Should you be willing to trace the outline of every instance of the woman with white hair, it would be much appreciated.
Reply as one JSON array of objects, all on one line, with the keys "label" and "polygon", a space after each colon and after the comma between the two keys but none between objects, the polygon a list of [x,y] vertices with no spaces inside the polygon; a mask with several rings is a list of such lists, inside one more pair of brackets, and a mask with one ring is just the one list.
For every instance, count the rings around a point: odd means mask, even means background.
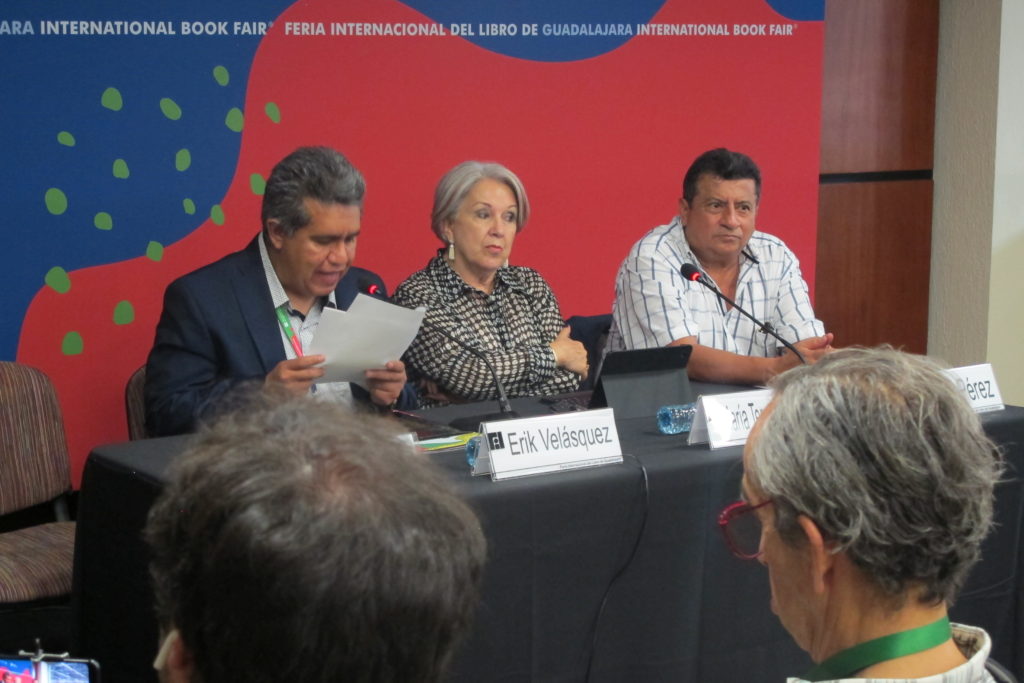
[{"label": "woman with white hair", "polygon": [[744,450],[743,501],[725,509],[718,521],[735,555],[758,560],[768,568],[772,609],[800,647],[808,652],[816,666],[797,681],[925,681],[929,683],[981,683],[993,680],[986,668],[991,642],[984,630],[950,623],[947,610],[980,554],[980,544],[992,526],[993,489],[1002,472],[1002,459],[966,400],[942,370],[926,358],[887,349],[845,349],[825,356],[815,365],[795,368],[773,379],[774,397],[756,424]]},{"label": "woman with white hair", "polygon": [[424,269],[413,274],[397,288],[393,300],[404,307],[427,307],[425,322],[404,357],[410,378],[419,385],[422,406],[442,405],[454,401],[482,401],[498,397],[490,364],[510,397],[556,394],[575,390],[588,371],[586,349],[571,338],[552,291],[537,270],[508,264],[515,238],[529,218],[529,204],[524,186],[514,173],[500,164],[466,161],[451,169],[437,185],[431,221],[433,231],[445,245]]}]

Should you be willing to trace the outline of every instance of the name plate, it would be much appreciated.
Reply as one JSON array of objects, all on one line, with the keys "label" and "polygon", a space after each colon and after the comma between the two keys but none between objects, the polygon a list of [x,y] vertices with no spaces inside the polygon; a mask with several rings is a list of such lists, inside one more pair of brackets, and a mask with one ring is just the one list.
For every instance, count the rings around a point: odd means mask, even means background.
[{"label": "name plate", "polygon": [[612,408],[481,423],[482,440],[472,474],[490,474],[493,480],[497,480],[622,462],[622,456]]},{"label": "name plate", "polygon": [[981,364],[951,369],[946,372],[965,395],[974,411],[979,413],[1005,409],[996,381],[991,364]]},{"label": "name plate", "polygon": [[744,444],[755,422],[772,398],[772,390],[764,389],[725,394],[703,395],[698,400],[693,423],[688,439],[688,444],[709,443],[712,449]]}]

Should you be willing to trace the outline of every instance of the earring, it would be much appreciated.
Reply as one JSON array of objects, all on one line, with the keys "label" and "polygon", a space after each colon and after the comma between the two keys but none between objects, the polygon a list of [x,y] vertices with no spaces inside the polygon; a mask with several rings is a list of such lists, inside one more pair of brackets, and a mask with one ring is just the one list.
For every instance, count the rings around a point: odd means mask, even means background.
[{"label": "earring", "polygon": [[454,242],[449,242],[449,244],[447,256],[448,260],[453,261],[455,260],[455,255]]}]

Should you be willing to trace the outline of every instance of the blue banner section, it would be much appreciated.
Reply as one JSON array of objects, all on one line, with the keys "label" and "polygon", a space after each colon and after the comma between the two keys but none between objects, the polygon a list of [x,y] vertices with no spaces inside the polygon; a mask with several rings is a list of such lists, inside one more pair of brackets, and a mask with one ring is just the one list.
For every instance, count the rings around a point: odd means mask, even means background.
[{"label": "blue banner section", "polygon": [[142,256],[153,243],[165,245],[183,238],[209,217],[212,207],[222,198],[235,169],[240,141],[240,117],[228,118],[233,109],[242,110],[252,57],[261,39],[260,23],[267,24],[291,4],[291,0],[253,0],[244,7],[248,26],[235,26],[240,14],[238,5],[226,8],[200,0],[179,0],[172,5],[117,2],[4,2],[0,14],[8,32],[0,34],[0,62],[6,66],[0,97],[4,103],[0,141],[4,154],[0,172],[6,192],[7,247],[0,252],[6,302],[0,314],[0,359],[14,360],[19,330],[28,304],[46,280],[61,281],[60,272]]},{"label": "blue banner section", "polygon": [[[456,28],[468,41],[500,54],[538,61],[558,62],[590,58],[618,48],[633,37],[637,25],[649,22],[664,4],[664,0],[636,0],[626,3],[601,3],[590,0],[565,0],[558,2],[547,0],[525,0],[515,3],[481,3],[470,0],[453,1],[439,0],[407,0],[406,4],[449,29]],[[824,0],[764,0],[767,4],[784,18],[795,21],[815,21],[824,19]],[[530,40],[508,40],[527,36]],[[466,23],[467,17],[473,17],[472,23]]]},{"label": "blue banner section", "polygon": [[765,0],[773,9],[785,18],[796,21],[819,21],[824,20],[825,12],[825,0]]},{"label": "blue banner section", "polygon": [[[603,3],[590,0],[566,0],[558,2],[547,0],[526,0],[514,3],[482,3],[464,0],[454,2],[445,0],[407,0],[406,4],[449,29],[454,25],[463,29],[462,35],[475,44],[500,54],[538,61],[557,62],[590,58],[613,50],[629,40],[636,29],[627,34],[623,29],[648,22],[663,4],[665,0],[633,0],[627,3]],[[530,40],[509,40],[509,37],[529,36]],[[468,24],[467,17],[474,17]]]}]

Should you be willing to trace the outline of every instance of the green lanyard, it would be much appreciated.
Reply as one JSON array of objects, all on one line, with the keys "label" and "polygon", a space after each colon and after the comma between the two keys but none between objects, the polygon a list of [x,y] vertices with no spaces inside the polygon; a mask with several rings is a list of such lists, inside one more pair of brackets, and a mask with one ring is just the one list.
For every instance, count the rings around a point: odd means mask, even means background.
[{"label": "green lanyard", "polygon": [[947,615],[930,624],[880,637],[840,651],[812,669],[804,678],[809,681],[820,681],[846,678],[874,664],[923,651],[940,645],[951,637],[951,626]]},{"label": "green lanyard", "polygon": [[297,358],[303,357],[301,342],[291,325],[289,319],[285,304],[275,309],[281,327],[285,335],[295,352]]}]

